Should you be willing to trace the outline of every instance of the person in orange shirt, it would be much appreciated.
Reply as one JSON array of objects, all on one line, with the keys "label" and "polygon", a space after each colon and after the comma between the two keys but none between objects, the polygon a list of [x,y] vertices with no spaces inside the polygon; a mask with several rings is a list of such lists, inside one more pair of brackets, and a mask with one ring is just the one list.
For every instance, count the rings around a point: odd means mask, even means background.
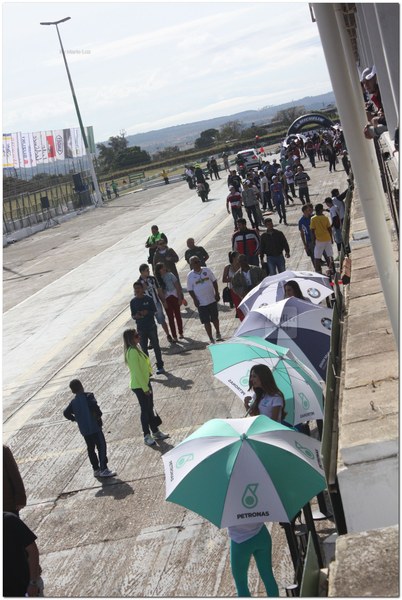
[{"label": "person in orange shirt", "polygon": [[315,207],[315,215],[311,218],[310,227],[313,240],[315,244],[314,249],[314,259],[316,272],[321,273],[321,258],[325,250],[325,258],[330,269],[334,272],[333,253],[332,245],[333,241],[332,228],[329,219],[323,213],[323,204],[317,204]]}]

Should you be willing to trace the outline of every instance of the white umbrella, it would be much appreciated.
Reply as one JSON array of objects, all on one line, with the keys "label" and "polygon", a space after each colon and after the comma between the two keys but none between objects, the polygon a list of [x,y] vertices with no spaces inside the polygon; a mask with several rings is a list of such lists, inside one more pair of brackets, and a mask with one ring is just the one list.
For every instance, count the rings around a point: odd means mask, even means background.
[{"label": "white umbrella", "polygon": [[[305,300],[310,301],[315,304],[320,304],[324,299],[333,294],[333,290],[325,285],[318,282],[313,282],[309,279],[295,278],[291,281],[298,283]],[[255,299],[252,305],[248,304],[249,310],[269,305],[281,300],[285,299],[285,287],[287,280],[282,280],[271,283],[268,287],[263,288],[260,293]],[[239,308],[242,309],[242,303],[240,303]]]},{"label": "white umbrella", "polygon": [[261,337],[275,344],[289,348],[298,359],[309,368],[321,379],[325,381],[327,363],[330,346],[330,340],[332,321],[332,309],[324,308],[302,300],[292,297],[264,307],[250,311],[235,333],[234,337],[245,336],[254,336]]},{"label": "white umbrella", "polygon": [[[327,287],[331,295],[333,291],[328,277],[319,273],[308,271],[299,271],[287,270],[273,276],[268,276],[259,284],[250,291],[243,299],[239,305],[240,310],[246,315],[253,307],[254,303],[262,292],[264,290],[273,284],[281,281],[285,282],[289,280],[297,280],[300,286],[300,280],[308,280],[310,284],[309,288],[301,288],[304,289],[316,288],[322,293],[322,288],[317,286]],[[310,292],[311,296],[317,295],[314,292]],[[311,301],[313,301],[313,297],[309,297]],[[309,295],[306,290],[307,298]],[[276,301],[280,300],[279,297]]]}]

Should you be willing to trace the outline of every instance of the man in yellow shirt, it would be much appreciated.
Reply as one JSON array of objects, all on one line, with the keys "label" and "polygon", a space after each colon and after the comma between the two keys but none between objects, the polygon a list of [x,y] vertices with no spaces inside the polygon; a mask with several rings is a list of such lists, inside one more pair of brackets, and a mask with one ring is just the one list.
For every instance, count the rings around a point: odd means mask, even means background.
[{"label": "man in yellow shirt", "polygon": [[329,268],[333,269],[333,253],[332,246],[333,240],[331,224],[328,218],[323,213],[323,205],[318,203],[315,207],[315,215],[311,218],[310,227],[313,240],[315,244],[314,249],[314,259],[316,272],[321,273],[321,258],[325,250],[325,257]]}]

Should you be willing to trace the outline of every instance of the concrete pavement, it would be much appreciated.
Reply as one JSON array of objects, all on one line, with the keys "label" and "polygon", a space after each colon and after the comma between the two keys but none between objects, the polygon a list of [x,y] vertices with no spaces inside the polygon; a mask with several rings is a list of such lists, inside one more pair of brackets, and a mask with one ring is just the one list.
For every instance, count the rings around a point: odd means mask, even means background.
[{"label": "concrete pavement", "polygon": [[[155,403],[163,421],[162,429],[172,436],[154,449],[143,446],[138,403],[128,387],[129,379],[122,352],[122,331],[131,324],[128,306],[139,263],[147,261],[144,243],[154,222],[168,235],[170,245],[183,257],[186,237],[193,236],[212,256],[208,263],[220,280],[230,246],[233,219],[225,212],[226,180],[211,183],[211,201],[203,204],[184,182],[115,200],[116,205],[89,212],[53,230],[38,234],[4,250],[4,263],[10,273],[21,275],[4,282],[5,305],[9,307],[4,316],[4,431],[20,467],[27,488],[29,505],[20,515],[37,534],[47,596],[234,596],[235,592],[230,573],[228,535],[196,515],[164,501],[164,479],[160,455],[210,418],[243,416],[240,401],[212,376],[206,335],[190,302],[183,311],[185,341],[172,347],[160,336],[168,376],[154,376]],[[109,466],[119,472],[116,478],[101,482],[94,478],[78,428],[63,418],[62,411],[71,397],[67,384],[74,376],[82,380],[86,389],[94,392],[104,413],[104,430],[108,444]],[[282,528],[269,524],[273,536],[274,570],[283,596],[285,586],[294,579]],[[323,199],[333,186],[346,187],[345,173],[328,174],[327,163],[318,164],[318,169],[309,170],[313,203]],[[288,210],[289,227],[283,227],[291,247],[290,268],[310,269],[310,260],[303,254],[296,224],[300,214],[300,204]],[[221,333],[228,338],[238,325],[228,306],[220,306]],[[250,577],[252,595],[265,595],[252,565]],[[187,270],[182,260],[179,270],[183,284]]]}]

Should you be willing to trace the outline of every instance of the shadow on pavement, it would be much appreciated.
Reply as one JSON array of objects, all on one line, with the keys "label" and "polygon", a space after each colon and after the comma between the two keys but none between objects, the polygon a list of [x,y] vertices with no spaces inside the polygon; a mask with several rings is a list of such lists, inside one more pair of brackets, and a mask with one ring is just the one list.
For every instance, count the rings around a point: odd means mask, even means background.
[{"label": "shadow on pavement", "polygon": [[127,483],[115,477],[111,477],[106,480],[101,480],[102,486],[95,494],[96,497],[113,496],[117,500],[123,499],[128,496],[133,494],[134,492],[133,488]]},{"label": "shadow on pavement", "polygon": [[171,374],[167,372],[165,378],[159,377],[156,379],[153,377],[149,378],[151,382],[156,382],[170,388],[180,387],[183,390],[187,390],[192,388],[194,381],[190,379],[184,379]]}]

